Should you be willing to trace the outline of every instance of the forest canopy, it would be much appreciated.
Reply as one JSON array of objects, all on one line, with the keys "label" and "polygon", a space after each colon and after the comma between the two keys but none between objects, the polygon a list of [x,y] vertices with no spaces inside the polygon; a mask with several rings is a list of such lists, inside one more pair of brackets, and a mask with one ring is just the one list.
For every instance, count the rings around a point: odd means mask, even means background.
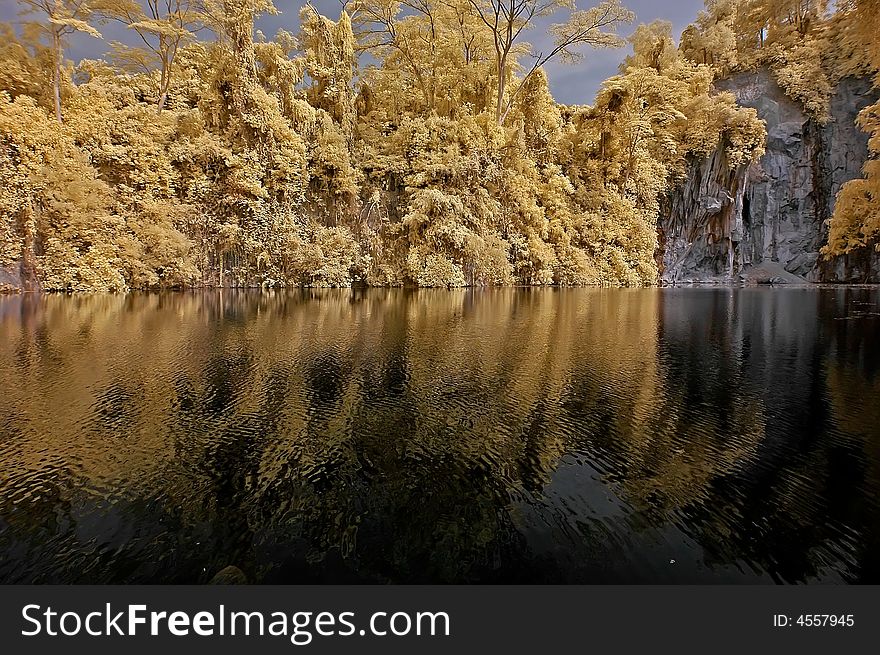
[{"label": "forest canopy", "polygon": [[[714,88],[716,78],[747,67],[770,66],[786,91],[822,121],[834,76],[879,70],[869,0],[838,4],[833,13],[821,2],[762,0],[708,0],[706,9],[677,43],[669,22],[632,27],[633,14],[618,0],[581,8],[572,0],[352,0],[337,17],[322,16],[310,3],[301,8],[298,33],[280,31],[270,39],[253,28],[256,16],[279,13],[271,0],[21,0],[22,25],[4,25],[0,53],[0,216],[0,270],[14,270],[52,290],[110,290],[188,286],[506,285],[648,285],[657,282],[657,222],[665,194],[685,177],[689,163],[722,148],[732,166],[745,166],[762,155],[766,129],[755,113]],[[562,106],[550,94],[545,65],[553,59],[586,66],[593,48],[620,48],[629,42],[632,51],[616,75],[604,82],[593,106]],[[880,230],[875,199],[880,172],[871,161],[864,179],[846,186],[828,247],[835,252],[868,244]],[[124,24],[133,36],[126,44],[112,42],[106,58],[73,62],[65,57],[66,40],[77,31],[99,40],[108,23]],[[552,47],[539,52],[524,37],[549,16]],[[878,150],[877,107],[862,118]],[[831,57],[830,40],[849,46],[850,53]]]}]

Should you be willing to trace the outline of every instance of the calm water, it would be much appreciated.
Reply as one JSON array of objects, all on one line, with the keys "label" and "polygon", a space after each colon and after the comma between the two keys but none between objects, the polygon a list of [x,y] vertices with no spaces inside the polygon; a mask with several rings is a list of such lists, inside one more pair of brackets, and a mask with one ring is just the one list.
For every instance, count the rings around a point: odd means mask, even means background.
[{"label": "calm water", "polygon": [[205,582],[226,565],[239,566],[252,582],[880,582],[880,290],[689,289],[649,290],[346,291],[8,298],[0,300],[0,582]]}]

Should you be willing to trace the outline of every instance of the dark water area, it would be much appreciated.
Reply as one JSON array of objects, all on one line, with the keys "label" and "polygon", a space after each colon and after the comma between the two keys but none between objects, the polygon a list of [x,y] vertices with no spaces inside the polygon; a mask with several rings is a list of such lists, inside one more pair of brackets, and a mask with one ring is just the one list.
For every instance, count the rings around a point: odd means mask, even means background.
[{"label": "dark water area", "polygon": [[257,583],[371,582],[554,583],[880,583],[880,290],[864,288],[808,289],[742,289],[222,292],[113,296],[23,296],[0,299],[0,581],[7,583],[200,583],[232,564]]}]

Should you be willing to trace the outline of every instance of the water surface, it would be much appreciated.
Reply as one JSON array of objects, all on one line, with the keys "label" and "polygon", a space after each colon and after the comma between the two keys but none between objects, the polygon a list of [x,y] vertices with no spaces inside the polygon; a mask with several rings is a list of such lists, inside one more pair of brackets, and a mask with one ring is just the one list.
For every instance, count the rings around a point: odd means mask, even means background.
[{"label": "water surface", "polygon": [[0,581],[10,583],[206,582],[227,564],[241,568],[252,582],[530,582],[555,583],[880,582],[880,291],[868,289],[760,289],[221,292],[79,296],[25,296],[0,299]]}]

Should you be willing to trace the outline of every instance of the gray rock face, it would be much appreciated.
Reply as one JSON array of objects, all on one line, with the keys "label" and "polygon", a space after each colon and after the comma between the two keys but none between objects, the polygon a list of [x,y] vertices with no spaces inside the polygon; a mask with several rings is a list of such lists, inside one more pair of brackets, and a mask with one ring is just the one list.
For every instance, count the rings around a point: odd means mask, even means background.
[{"label": "gray rock face", "polygon": [[766,70],[737,75],[717,83],[718,89],[733,92],[741,105],[755,108],[767,125],[766,153],[758,163],[732,171],[720,150],[708,159],[693,162],[687,181],[670,195],[659,221],[661,279],[666,283],[712,282],[737,282],[744,271],[769,263],[778,264],[784,271],[813,282],[880,282],[880,255],[870,251],[826,262],[818,253],[827,240],[827,220],[832,214],[837,193],[846,181],[859,177],[868,154],[867,137],[854,123],[859,111],[877,99],[869,80],[849,78],[840,82],[830,103],[831,120],[823,126],[805,114],[801,105],[787,97]]},{"label": "gray rock face", "polygon": [[765,261],[755,266],[746,267],[740,276],[741,281],[747,285],[807,285],[811,284],[805,278],[786,271],[780,264],[770,261]]}]

